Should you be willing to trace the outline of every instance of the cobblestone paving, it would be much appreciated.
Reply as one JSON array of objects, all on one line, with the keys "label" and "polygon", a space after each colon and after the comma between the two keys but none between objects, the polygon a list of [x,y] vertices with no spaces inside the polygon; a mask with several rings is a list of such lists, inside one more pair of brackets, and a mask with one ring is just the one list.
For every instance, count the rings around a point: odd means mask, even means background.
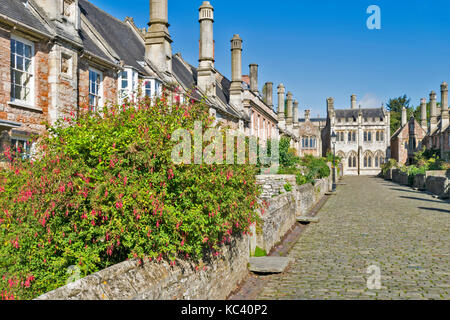
[{"label": "cobblestone paving", "polygon": [[[421,192],[373,177],[346,177],[343,182],[347,185],[338,186],[338,194],[330,198],[318,214],[321,222],[308,227],[288,255],[297,260],[284,274],[270,276],[257,298],[262,299],[450,299],[450,203]],[[367,280],[370,275],[366,272],[370,265],[377,265],[381,271],[381,289],[367,289]]]}]

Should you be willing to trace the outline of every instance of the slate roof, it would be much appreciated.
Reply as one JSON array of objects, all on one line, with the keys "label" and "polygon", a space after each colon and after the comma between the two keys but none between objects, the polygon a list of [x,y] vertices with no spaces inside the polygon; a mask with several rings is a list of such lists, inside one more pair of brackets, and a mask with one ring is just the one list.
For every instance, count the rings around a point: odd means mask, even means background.
[{"label": "slate roof", "polygon": [[[325,122],[328,120],[325,118],[310,118],[310,121],[313,122]],[[299,118],[299,122],[305,122],[305,119],[303,118]]]},{"label": "slate roof", "polygon": [[358,118],[359,112],[360,109],[364,118],[384,118],[385,116],[384,112],[382,108],[363,108],[359,109],[335,109],[336,118]]},{"label": "slate roof", "polygon": [[34,15],[28,6],[26,0],[0,0],[0,14],[24,24],[44,34],[51,36],[51,34],[41,19]]},{"label": "slate roof", "polygon": [[95,42],[84,30],[80,29],[79,32],[80,37],[83,43],[83,46],[85,50],[94,55],[101,58],[111,62],[114,62],[112,58],[108,55],[101,49],[98,46]]},{"label": "slate roof", "polygon": [[148,74],[148,71],[136,61],[145,61],[145,46],[143,42],[127,23],[121,21],[98,8],[86,0],[79,0],[79,4],[81,12],[89,21],[96,30],[114,51],[125,64],[134,68],[144,74]]},{"label": "slate roof", "polygon": [[[183,60],[179,54],[174,54],[172,60],[172,71],[176,77],[187,90],[190,90],[196,88],[197,80],[197,69],[193,66]],[[216,81],[216,94],[218,99],[221,103],[220,105],[214,104],[217,108],[230,114],[236,117],[241,117],[229,104],[229,92],[231,84],[230,80],[220,74],[222,77],[222,81]],[[200,100],[202,96],[197,90],[193,90],[193,98]]]}]

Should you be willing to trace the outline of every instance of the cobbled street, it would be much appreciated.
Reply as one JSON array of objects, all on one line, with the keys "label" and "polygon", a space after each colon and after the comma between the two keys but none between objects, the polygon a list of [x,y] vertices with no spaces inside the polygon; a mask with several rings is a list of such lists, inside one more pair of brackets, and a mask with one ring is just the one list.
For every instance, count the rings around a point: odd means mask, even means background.
[{"label": "cobbled street", "polygon": [[[330,198],[318,214],[321,222],[308,226],[289,254],[295,261],[284,274],[261,277],[266,282],[256,299],[450,299],[450,202],[436,199],[430,195],[374,177],[346,177],[338,188],[338,194]],[[370,265],[379,266],[381,273],[381,289],[368,289],[367,281],[370,276],[367,272]]]}]

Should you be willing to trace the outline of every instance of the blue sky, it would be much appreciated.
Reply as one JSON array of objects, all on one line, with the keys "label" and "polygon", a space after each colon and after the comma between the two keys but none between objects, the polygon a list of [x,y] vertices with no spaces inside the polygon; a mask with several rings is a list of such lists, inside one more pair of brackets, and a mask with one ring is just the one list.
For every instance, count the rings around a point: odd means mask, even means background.
[{"label": "blue sky", "polygon": [[[450,82],[450,0],[310,0],[306,1],[298,0],[271,1],[265,0],[210,0],[215,9],[214,35],[216,44],[216,68],[229,78],[231,73],[230,39],[237,33],[243,38],[243,73],[247,75],[250,62],[259,64],[259,85],[261,89],[264,82],[270,81],[277,85],[282,82],[299,102],[301,117],[306,109],[311,109],[313,116],[326,114],[326,97],[334,96],[336,108],[349,108],[351,94],[356,94],[362,107],[377,107],[390,98],[406,94],[411,98],[414,105],[419,105],[421,97],[427,97],[432,89],[439,93],[441,81]],[[198,65],[198,44],[199,34],[198,9],[203,0],[169,0],[169,19],[174,53],[181,52],[184,58],[193,65]],[[145,27],[149,19],[149,0],[90,0],[96,5],[119,19],[132,16],[139,27]],[[381,30],[369,30],[365,24],[369,16],[366,11],[370,5],[378,5],[381,9]]]}]

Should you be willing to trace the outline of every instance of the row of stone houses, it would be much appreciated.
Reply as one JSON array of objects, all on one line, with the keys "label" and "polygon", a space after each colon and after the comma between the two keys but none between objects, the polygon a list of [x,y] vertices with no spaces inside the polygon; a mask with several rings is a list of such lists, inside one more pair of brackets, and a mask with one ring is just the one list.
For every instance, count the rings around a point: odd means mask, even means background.
[{"label": "row of stone houses", "polygon": [[421,116],[420,123],[412,116],[408,121],[406,108],[402,109],[401,127],[393,134],[391,143],[392,149],[392,158],[403,164],[411,164],[414,160],[414,155],[425,147],[428,150],[437,151],[443,159],[450,160],[450,134],[448,98],[448,84],[444,81],[441,85],[441,102],[439,107],[437,103],[437,95],[433,90],[430,94],[429,105],[429,117],[428,115],[426,98],[422,98],[420,106]]},{"label": "row of stone houses", "polygon": [[[93,110],[99,109],[107,103],[121,103],[125,97],[131,98],[139,93],[152,97],[159,95],[163,87],[174,89],[172,96],[177,95],[181,98],[203,99],[216,119],[248,135],[252,135],[264,140],[285,135],[291,137],[292,145],[299,155],[311,154],[321,156],[332,150],[330,137],[333,131],[348,134],[350,140],[339,139],[335,150],[346,162],[346,172],[355,174],[374,173],[388,154],[388,133],[383,133],[383,140],[375,140],[376,132],[388,129],[389,115],[382,109],[356,109],[352,100],[352,110],[336,110],[328,104],[328,117],[324,119],[310,117],[310,111],[306,109],[304,119],[299,119],[299,104],[281,83],[277,86],[278,106],[275,111],[273,100],[273,83],[267,81],[260,92],[258,84],[258,64],[249,65],[249,75],[242,75],[243,41],[237,33],[231,38],[231,80],[215,68],[214,9],[209,1],[204,1],[199,8],[200,45],[198,66],[194,66],[185,61],[180,53],[172,54],[172,39],[169,31],[168,0],[150,0],[150,19],[148,28],[138,28],[131,17],[120,21],[92,4],[87,0],[1,0],[0,5],[0,75],[2,83],[0,87],[0,146],[3,150],[9,146],[23,149],[26,157],[31,147],[25,143],[33,133],[39,134],[45,130],[44,121],[54,123],[58,118],[78,112],[78,108],[84,105]],[[367,130],[373,130],[373,140],[365,137]]]}]

